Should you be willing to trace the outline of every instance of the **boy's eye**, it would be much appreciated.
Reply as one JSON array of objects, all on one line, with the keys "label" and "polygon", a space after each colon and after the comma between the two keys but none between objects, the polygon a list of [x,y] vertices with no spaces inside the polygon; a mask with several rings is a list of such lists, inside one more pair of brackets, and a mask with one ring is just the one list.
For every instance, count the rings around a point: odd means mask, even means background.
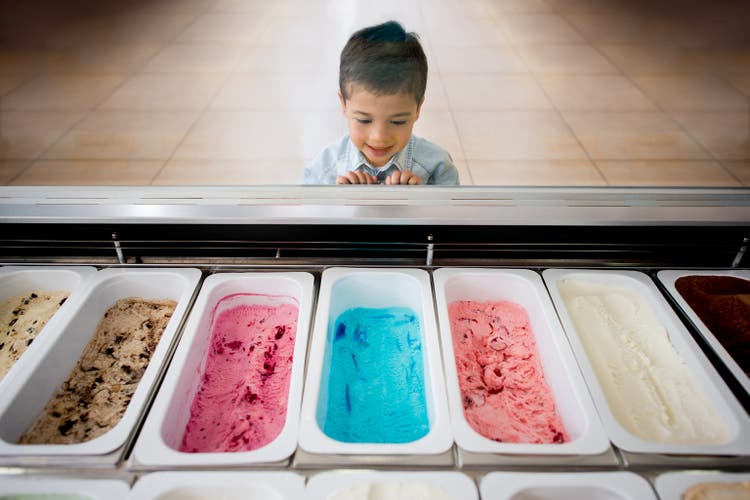
[{"label": "boy's eye", "polygon": [[357,122],[363,124],[367,124],[371,123],[372,120],[368,119],[356,119]]},{"label": "boy's eye", "polygon": [[395,120],[391,122],[391,123],[395,125],[403,125],[407,122],[404,120]]}]

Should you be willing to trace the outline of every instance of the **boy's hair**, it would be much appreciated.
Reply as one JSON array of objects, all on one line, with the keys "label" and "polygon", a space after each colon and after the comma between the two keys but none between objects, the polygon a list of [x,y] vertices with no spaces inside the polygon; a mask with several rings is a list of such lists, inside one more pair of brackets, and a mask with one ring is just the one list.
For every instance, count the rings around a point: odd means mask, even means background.
[{"label": "boy's hair", "polygon": [[341,52],[339,80],[340,91],[344,99],[348,99],[349,87],[353,84],[363,85],[368,91],[381,95],[389,95],[404,91],[413,96],[419,105],[425,93],[428,66],[425,54],[415,33],[407,33],[398,22],[390,21],[376,26],[363,28],[353,34]]}]

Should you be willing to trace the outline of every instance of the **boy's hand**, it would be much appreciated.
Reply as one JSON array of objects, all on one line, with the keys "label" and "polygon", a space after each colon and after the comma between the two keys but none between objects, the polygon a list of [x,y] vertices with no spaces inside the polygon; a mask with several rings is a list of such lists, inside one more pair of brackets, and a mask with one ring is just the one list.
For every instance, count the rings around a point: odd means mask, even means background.
[{"label": "boy's hand", "polygon": [[336,180],[336,184],[378,184],[376,177],[361,171],[350,171],[345,174],[340,176],[337,176]]},{"label": "boy's hand", "polygon": [[419,177],[408,170],[401,171],[395,171],[391,176],[387,177],[385,183],[391,185],[418,185],[421,183]]}]

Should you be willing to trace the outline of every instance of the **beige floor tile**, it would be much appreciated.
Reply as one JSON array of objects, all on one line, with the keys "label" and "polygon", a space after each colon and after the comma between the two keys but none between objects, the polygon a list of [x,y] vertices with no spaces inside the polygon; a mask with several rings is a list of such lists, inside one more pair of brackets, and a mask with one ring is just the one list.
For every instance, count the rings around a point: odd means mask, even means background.
[{"label": "beige floor tile", "polygon": [[552,43],[583,43],[584,39],[580,35],[565,19],[560,16],[552,14],[513,14],[500,21],[500,25],[507,34],[510,41],[515,44]]},{"label": "beige floor tile", "polygon": [[444,88],[443,77],[435,72],[431,71],[428,74],[424,103],[422,108],[422,112],[429,111],[443,111],[450,110],[450,106]]},{"label": "beige floor tile", "polygon": [[464,157],[463,152],[455,124],[450,112],[446,111],[422,111],[419,118],[414,127],[414,134],[436,143],[447,151],[455,159]]},{"label": "beige floor tile", "polygon": [[78,22],[71,25],[69,37],[76,39],[78,44],[117,43],[156,44],[170,43],[195,20],[195,16],[191,14],[153,14],[123,13],[115,15],[96,16],[82,19]]},{"label": "beige floor tile", "polygon": [[558,45],[554,44],[532,44],[519,46],[519,52],[531,71],[538,74],[602,74],[619,73],[617,69],[601,54],[593,47],[583,44]]},{"label": "beige floor tile", "polygon": [[257,42],[263,27],[258,16],[233,13],[209,13],[200,16],[188,27],[183,31],[176,40],[181,43],[197,43],[249,45]]},{"label": "beige floor tile", "polygon": [[727,80],[737,89],[743,93],[746,97],[750,98],[750,76],[734,75],[727,77]]},{"label": "beige floor tile", "polygon": [[17,88],[22,84],[29,79],[27,76],[21,75],[13,75],[10,74],[6,75],[0,75],[0,106],[2,106],[2,98],[7,94]]},{"label": "beige floor tile", "polygon": [[422,14],[426,22],[430,23],[439,22],[444,22],[448,20],[464,19],[462,20],[486,19],[489,15],[488,7],[482,2],[435,2],[428,8],[422,9]]},{"label": "beige floor tile", "polygon": [[47,71],[54,66],[56,60],[61,56],[60,50],[4,47],[0,46],[0,74],[32,74]]},{"label": "beige floor tile", "polygon": [[327,47],[323,48],[316,44],[311,44],[307,46],[257,46],[249,47],[246,53],[241,58],[236,70],[241,73],[260,73],[294,75],[298,79],[303,74],[305,78],[310,75],[329,74],[338,78],[340,47]]},{"label": "beige floor tile", "polygon": [[491,73],[524,73],[528,71],[524,62],[512,47],[465,47],[435,46],[434,51],[435,59],[429,62],[433,67],[437,67],[441,73]]},{"label": "beige floor tile", "polygon": [[75,73],[98,74],[116,73],[121,74],[136,71],[146,64],[163,46],[156,44],[95,44],[91,45],[81,45],[60,51],[60,57],[50,63],[48,71],[62,73]]},{"label": "beige floor tile", "polygon": [[723,111],[740,111],[748,109],[748,98],[743,95],[729,84],[713,76],[705,75],[692,75],[690,76],[633,76],[634,81],[662,110],[679,110],[696,111],[700,110]]},{"label": "beige floor tile", "polygon": [[566,15],[571,14],[596,14],[621,13],[624,5],[621,0],[545,0],[557,13]]},{"label": "beige floor tile", "polygon": [[626,43],[647,43],[651,42],[658,43],[664,41],[657,35],[654,24],[649,19],[640,16],[617,13],[606,14],[572,14],[564,18],[578,30],[588,42],[595,44]]},{"label": "beige floor tile", "polygon": [[456,121],[460,140],[467,160],[570,160],[585,159],[586,155],[567,126],[556,112],[534,111],[503,111],[499,112],[455,112],[454,116]]},{"label": "beige floor tile", "polygon": [[341,137],[344,132],[344,123],[340,112],[322,111],[303,113],[272,111],[211,111],[202,116],[175,153],[174,158],[181,160],[203,160],[210,159],[233,160],[310,160],[327,145]]},{"label": "beige floor tile", "polygon": [[20,86],[2,99],[2,109],[29,110],[89,110],[94,108],[110,95],[124,79],[124,75],[42,75]]},{"label": "beige floor tile", "polygon": [[246,49],[240,46],[205,44],[174,44],[167,46],[152,58],[141,71],[149,73],[194,73],[209,72],[228,73],[234,70],[240,61],[242,56]]},{"label": "beige floor tile", "polygon": [[604,175],[610,185],[617,186],[739,186],[739,182],[715,161],[598,161],[597,165]]},{"label": "beige floor tile", "polygon": [[269,2],[266,0],[215,0],[211,9],[212,12],[231,13],[239,13],[261,15],[266,15],[279,14],[279,8],[288,2],[281,1]]},{"label": "beige floor tile", "polygon": [[705,73],[708,69],[691,50],[677,46],[658,44],[604,44],[598,46],[599,50],[615,65],[625,73],[631,75],[664,74],[674,75],[685,74]]},{"label": "beige floor tile", "polygon": [[36,161],[20,175],[11,182],[12,185],[68,185],[72,186],[81,185],[125,185],[138,186],[149,185],[156,174],[164,163],[163,161],[109,161],[105,160],[87,161],[76,160],[74,161]]},{"label": "beige floor tile", "polygon": [[484,111],[509,109],[522,110],[539,110],[552,109],[552,105],[532,76],[517,75],[451,74],[443,76],[447,96],[452,108],[457,111],[477,110]]},{"label": "beige floor tile", "polygon": [[472,47],[507,46],[509,42],[494,20],[486,19],[460,19],[453,21],[443,20],[436,22],[428,23],[426,29],[426,35],[429,39],[431,45],[435,47],[446,46]]},{"label": "beige floor tile", "polygon": [[467,186],[476,185],[472,177],[466,160],[462,158],[453,158],[454,165],[455,165],[458,171],[459,177],[459,185]]},{"label": "beige floor tile", "polygon": [[543,0],[485,0],[486,8],[494,17],[503,17],[509,14],[534,13],[552,13],[553,9],[547,1]]},{"label": "beige floor tile", "polygon": [[170,160],[154,181],[153,185],[218,185],[231,186],[254,185],[281,185],[300,184],[305,164],[300,160]]},{"label": "beige floor tile", "polygon": [[30,160],[0,160],[0,185],[6,185],[15,178],[26,168],[30,165]]},{"label": "beige floor tile", "polygon": [[265,22],[257,43],[260,46],[278,46],[294,47],[314,45],[324,47],[337,47],[339,52],[353,32],[355,28],[353,21],[349,22],[342,19],[329,20],[301,17],[278,16],[272,16]]},{"label": "beige floor tile", "polygon": [[74,124],[85,114],[78,111],[0,111],[0,159],[34,159],[57,140]]},{"label": "beige floor tile", "polygon": [[750,186],[750,161],[721,161],[722,165],[734,175],[745,186]]},{"label": "beige floor tile", "polygon": [[554,186],[558,185],[567,186],[604,186],[605,182],[592,163],[588,160],[572,161],[487,161],[469,160],[469,167],[475,184],[491,186],[498,185],[530,185],[534,186],[545,185]]},{"label": "beige floor tile", "polygon": [[233,75],[220,90],[211,104],[211,109],[218,110],[295,110],[299,111],[318,110],[339,110],[340,106],[337,94],[337,77],[322,78],[310,75],[306,78],[297,78],[286,75],[279,75],[269,74],[265,75],[245,73]]},{"label": "beige floor tile", "polygon": [[646,110],[656,110],[654,104],[627,78],[617,75],[539,75],[537,79],[553,104],[560,110],[600,110],[604,111],[631,110],[641,111]]},{"label": "beige floor tile", "polygon": [[142,74],[133,76],[114,92],[112,96],[101,105],[99,109],[110,110],[198,110],[205,109],[219,90],[225,79],[224,75],[216,74],[196,74],[187,79],[182,75],[164,75]]},{"label": "beige floor tile", "polygon": [[94,111],[73,128],[44,155],[44,159],[108,159],[135,160],[166,159],[170,157],[197,117],[197,112],[172,111],[168,112],[146,111]]},{"label": "beige floor tile", "polygon": [[194,14],[202,14],[214,8],[218,0],[149,0],[147,1],[139,1],[133,7],[133,11],[142,14],[169,14],[173,13]]},{"label": "beige floor tile", "polygon": [[726,74],[750,75],[750,44],[747,40],[747,26],[744,35],[745,39],[741,48],[720,48],[720,47],[696,50],[694,52],[695,57],[703,64],[715,72]]},{"label": "beige floor tile", "polygon": [[707,156],[703,149],[668,116],[658,112],[585,112],[572,111],[563,113],[564,118],[589,154],[592,159],[624,160],[631,159],[643,160],[650,159],[703,159]]},{"label": "beige floor tile", "polygon": [[675,112],[671,115],[701,144],[713,154],[716,158],[724,160],[741,160],[750,159],[750,113],[746,112]]}]

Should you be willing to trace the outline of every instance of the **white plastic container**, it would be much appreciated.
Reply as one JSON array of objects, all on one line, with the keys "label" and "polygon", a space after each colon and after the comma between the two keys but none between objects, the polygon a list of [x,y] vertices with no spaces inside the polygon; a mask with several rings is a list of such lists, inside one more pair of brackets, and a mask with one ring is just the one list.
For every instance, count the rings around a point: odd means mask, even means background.
[{"label": "white plastic container", "polygon": [[690,487],[702,483],[734,483],[745,482],[750,483],[750,473],[737,473],[706,471],[685,471],[683,472],[669,472],[661,474],[655,478],[655,488],[661,500],[682,500],[683,496]]},{"label": "white plastic container", "polygon": [[45,498],[55,498],[59,495],[82,500],[125,500],[129,494],[130,488],[126,482],[114,479],[67,479],[39,476],[26,476],[22,477],[0,477],[0,496],[22,495],[39,495]]},{"label": "white plastic container", "polygon": [[43,349],[44,345],[54,342],[56,336],[60,334],[70,316],[69,312],[75,308],[81,297],[86,282],[96,274],[96,268],[88,266],[52,266],[48,267],[42,266],[37,267],[29,266],[9,266],[0,268],[0,301],[35,290],[55,291],[69,291],[68,298],[49,320],[23,354],[0,381],[0,399],[7,394],[5,388],[21,369],[20,367],[26,360],[34,357],[34,352]]},{"label": "white plastic container", "polygon": [[[442,268],[433,272],[436,299],[453,433],[458,446],[470,452],[489,453],[564,455],[601,454],[609,449],[610,445],[569,345],[540,276],[531,270],[466,269]],[[458,300],[483,301],[509,301],[522,306],[527,312],[546,380],[554,396],[556,408],[570,437],[570,441],[558,444],[507,443],[497,442],[481,435],[471,427],[464,415],[448,309],[449,304]]]},{"label": "white plastic container", "polygon": [[[138,465],[152,466],[213,465],[242,464],[280,461],[290,456],[296,448],[306,351],[312,306],[314,280],[312,274],[299,272],[218,273],[207,278],[195,303],[168,371],[135,446],[134,456]],[[280,434],[268,444],[253,451],[217,453],[188,453],[177,451],[190,416],[190,409],[204,371],[211,342],[211,328],[215,309],[222,298],[235,294],[251,294],[242,303],[270,305],[289,303],[299,308],[285,423]]]},{"label": "white plastic container", "polygon": [[160,472],[148,474],[137,480],[132,488],[128,500],[211,500],[215,499],[230,500],[298,500],[304,498],[304,477],[290,472],[220,472],[193,471],[189,472]]},{"label": "white plastic container", "polygon": [[658,278],[691,321],[701,335],[712,348],[743,387],[748,394],[750,394],[750,379],[731,355],[695,312],[675,287],[675,282],[680,278],[686,276],[727,276],[750,280],[750,271],[744,270],[710,271],[664,270],[657,273]]},{"label": "white plastic container", "polygon": [[[425,271],[413,269],[331,268],[323,272],[317,307],[302,409],[299,444],[302,449],[310,453],[326,454],[379,455],[397,455],[404,454],[427,455],[445,453],[452,445],[448,409],[441,364],[438,336],[429,276]],[[363,443],[338,441],[325,434],[318,422],[318,414],[325,415],[325,393],[327,386],[321,381],[328,381],[328,371],[324,370],[327,351],[333,338],[333,322],[342,312],[355,307],[374,308],[396,307],[408,307],[417,314],[420,326],[425,393],[429,430],[423,437],[407,443]]]},{"label": "white plastic container", "polygon": [[450,498],[454,500],[478,500],[477,488],[472,479],[462,473],[453,471],[396,472],[384,471],[341,471],[323,472],[310,478],[307,485],[305,499],[310,500],[328,500],[337,493],[341,493],[357,485],[388,484],[396,483],[406,485],[417,483],[441,490]]},{"label": "white plastic container", "polygon": [[[35,352],[34,362],[25,364],[0,405],[0,455],[25,456],[52,455],[103,455],[114,451],[124,445],[132,432],[149,398],[201,274],[198,269],[135,269],[114,268],[100,271],[88,282],[82,298],[64,329],[54,340]],[[176,308],[121,420],[105,434],[84,443],[68,444],[22,445],[16,444],[22,433],[35,422],[49,400],[67,378],[96,329],[105,312],[118,300],[127,297],[140,297],[148,299],[171,299],[177,302]]]},{"label": "white plastic container", "polygon": [[[612,442],[625,451],[636,453],[657,453],[679,455],[747,455],[750,451],[750,419],[713,368],[653,282],[646,274],[635,271],[557,269],[547,269],[542,273],[580,367],[594,400],[595,405]],[[627,288],[644,297],[649,303],[661,324],[667,331],[671,345],[694,376],[693,380],[699,390],[716,411],[728,429],[729,437],[727,441],[719,444],[693,444],[665,443],[643,439],[625,429],[611,411],[602,388],[558,289],[558,281],[569,278],[586,280],[597,284]]]},{"label": "white plastic container", "polygon": [[482,500],[520,500],[524,499],[545,500],[657,500],[656,496],[648,481],[632,472],[606,472],[556,473],[532,472],[528,473],[496,472],[487,474],[480,482],[480,492]]}]

